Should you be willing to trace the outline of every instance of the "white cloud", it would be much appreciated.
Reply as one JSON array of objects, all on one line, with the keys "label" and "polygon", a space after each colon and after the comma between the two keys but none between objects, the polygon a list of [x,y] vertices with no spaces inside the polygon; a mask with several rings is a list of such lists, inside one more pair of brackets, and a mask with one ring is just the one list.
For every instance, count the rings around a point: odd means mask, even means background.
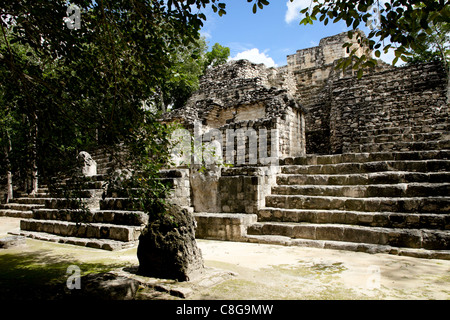
[{"label": "white cloud", "polygon": [[300,10],[301,10],[310,6],[312,1],[313,0],[296,0],[292,1],[288,0],[286,4],[287,8],[287,10],[285,16],[285,22],[289,24],[290,23],[294,21],[299,21],[302,15],[301,16]]},{"label": "white cloud", "polygon": [[212,36],[210,32],[208,31],[202,31],[201,30],[200,35],[206,39],[208,39],[212,38]]},{"label": "white cloud", "polygon": [[[380,49],[381,53],[381,55],[379,59],[389,64],[392,64],[392,62],[395,58],[395,50],[394,48],[390,48],[386,54],[384,52],[382,49]],[[405,64],[405,63],[403,60],[399,59],[395,66],[401,66]]]},{"label": "white cloud", "polygon": [[251,62],[260,64],[261,63],[265,64],[268,67],[275,67],[277,66],[273,59],[272,58],[268,56],[263,52],[259,52],[259,49],[255,48],[252,49],[243,51],[244,52],[239,52],[236,56],[231,58],[230,60],[238,60],[245,59],[250,61]]},{"label": "white cloud", "polygon": [[387,63],[391,64],[394,58],[395,58],[395,54],[393,49],[391,49],[385,54],[382,49],[381,51],[381,55],[379,59]]}]

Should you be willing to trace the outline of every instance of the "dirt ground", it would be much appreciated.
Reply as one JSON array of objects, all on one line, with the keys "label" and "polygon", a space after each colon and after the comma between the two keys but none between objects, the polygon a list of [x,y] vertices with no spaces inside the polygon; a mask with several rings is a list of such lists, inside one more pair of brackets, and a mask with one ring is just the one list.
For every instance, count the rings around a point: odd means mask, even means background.
[{"label": "dirt ground", "polygon": [[[202,240],[198,240],[198,244],[201,249],[206,267],[229,272],[234,275],[219,282],[212,281],[209,286],[197,287],[186,299],[191,300],[214,300],[218,299],[235,300],[347,300],[351,299],[364,300],[415,300],[450,299],[450,261],[424,259],[382,254],[372,254],[324,249]],[[18,248],[0,249],[0,298],[35,299],[48,297],[48,291],[62,285],[69,276],[67,270],[70,265],[77,265],[83,274],[94,272],[101,272],[138,265],[136,248],[112,252],[95,249],[27,239],[25,246]],[[18,230],[20,218],[0,217],[0,238],[7,236],[7,231]],[[159,296],[163,299],[172,296]]]}]

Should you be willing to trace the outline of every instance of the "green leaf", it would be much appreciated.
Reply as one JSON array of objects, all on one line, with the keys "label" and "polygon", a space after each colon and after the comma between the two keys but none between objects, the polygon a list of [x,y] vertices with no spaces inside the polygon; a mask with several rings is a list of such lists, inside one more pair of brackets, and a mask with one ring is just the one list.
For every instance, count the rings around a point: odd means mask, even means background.
[{"label": "green leaf", "polygon": [[392,62],[392,65],[395,65],[398,61],[399,58],[397,57],[395,57]]},{"label": "green leaf", "polygon": [[304,14],[309,11],[309,8],[305,8],[301,10],[300,13]]},{"label": "green leaf", "polygon": [[358,80],[359,79],[361,79],[363,75],[364,72],[363,69],[359,69],[357,73]]},{"label": "green leaf", "polygon": [[352,62],[352,60],[347,58],[348,59],[345,59],[342,65],[342,68],[343,70],[347,69],[348,65],[349,67]]}]

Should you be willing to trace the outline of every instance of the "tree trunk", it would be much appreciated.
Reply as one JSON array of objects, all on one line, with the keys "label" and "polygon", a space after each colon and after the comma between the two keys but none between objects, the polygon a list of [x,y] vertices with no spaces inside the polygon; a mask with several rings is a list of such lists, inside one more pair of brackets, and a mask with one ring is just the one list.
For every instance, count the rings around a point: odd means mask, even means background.
[{"label": "tree trunk", "polygon": [[38,189],[38,177],[37,154],[37,138],[38,132],[37,119],[37,115],[35,111],[31,116],[32,118],[30,122],[31,126],[30,128],[31,148],[31,192],[29,193],[33,194],[37,193]]},{"label": "tree trunk", "polygon": [[167,112],[167,108],[165,104],[163,92],[161,88],[158,88],[158,93],[160,101],[161,107],[162,112],[165,113]]},{"label": "tree trunk", "polygon": [[7,145],[5,145],[5,158],[7,171],[6,175],[7,179],[7,186],[6,203],[7,203],[13,199],[13,181],[12,176],[10,156],[12,148],[11,139],[9,134],[6,130],[6,133]]}]

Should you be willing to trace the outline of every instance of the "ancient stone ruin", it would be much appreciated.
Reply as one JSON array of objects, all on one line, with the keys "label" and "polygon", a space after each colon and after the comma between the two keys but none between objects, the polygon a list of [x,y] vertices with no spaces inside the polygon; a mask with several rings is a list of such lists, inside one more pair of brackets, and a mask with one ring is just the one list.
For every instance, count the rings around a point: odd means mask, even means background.
[{"label": "ancient stone ruin", "polygon": [[[197,238],[273,243],[444,258],[448,259],[450,251],[450,209],[449,150],[450,146],[448,84],[446,73],[440,63],[430,63],[394,68],[382,62],[361,79],[357,79],[351,68],[345,72],[335,70],[338,59],[348,56],[348,51],[342,45],[348,41],[347,33],[321,39],[319,46],[301,50],[287,57],[287,67],[268,68],[245,61],[234,61],[210,70],[201,81],[200,88],[182,109],[171,112],[163,120],[181,123],[197,146],[206,145],[205,152],[212,139],[216,141],[215,150],[220,150],[226,166],[206,161],[202,163],[198,154],[191,155],[191,165],[183,169],[182,162],[179,167],[189,179],[191,204],[198,221]],[[280,161],[264,161],[266,149]],[[361,48],[359,54],[370,53],[369,48]],[[271,132],[270,141],[261,128]]]},{"label": "ancient stone ruin", "polygon": [[96,176],[97,172],[97,164],[90,154],[89,153],[85,151],[81,151],[78,156],[78,160],[81,170],[81,174],[86,177]]},{"label": "ancient stone ruin", "polygon": [[[350,67],[344,72],[334,70],[338,59],[348,55],[348,51],[341,46],[348,41],[346,33],[322,39],[317,47],[300,50],[287,57],[287,65],[279,68],[269,68],[246,61],[235,61],[210,69],[201,80],[199,90],[191,96],[185,107],[166,114],[162,121],[181,125],[174,138],[180,143],[174,151],[175,166],[162,171],[161,178],[173,187],[171,201],[192,213],[197,223],[196,238],[306,246],[368,252],[377,252],[429,258],[450,259],[450,161],[449,82],[443,66],[436,62],[394,68],[382,63],[358,80]],[[149,218],[133,210],[128,200],[110,194],[98,201],[99,209],[92,211],[91,222],[79,229],[68,215],[59,215],[63,201],[45,198],[46,191],[43,187],[34,197],[23,197],[2,206],[0,214],[23,217],[20,235],[111,250],[135,246]],[[86,190],[86,200],[102,188],[102,181],[109,165],[106,153],[93,151],[92,156],[97,163],[97,174],[92,176],[91,189]],[[361,48],[359,54],[370,53],[367,48]]]},{"label": "ancient stone ruin", "polygon": [[182,209],[177,206],[171,206],[166,214],[153,218],[147,225],[140,236],[137,254],[139,261],[139,274],[146,276],[159,278],[174,279],[178,281],[186,281],[193,280],[200,277],[204,271],[202,254],[195,241],[195,228],[196,224],[193,215],[185,209]]}]

